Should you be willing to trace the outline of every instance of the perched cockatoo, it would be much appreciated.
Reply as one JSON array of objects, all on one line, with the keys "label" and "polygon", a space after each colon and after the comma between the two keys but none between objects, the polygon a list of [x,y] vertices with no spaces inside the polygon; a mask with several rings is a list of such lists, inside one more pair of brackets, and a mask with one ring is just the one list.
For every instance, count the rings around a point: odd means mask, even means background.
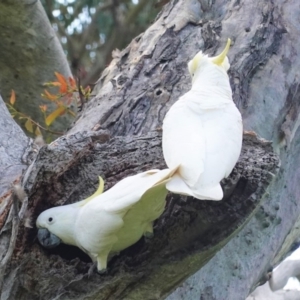
[{"label": "perched cockatoo", "polygon": [[166,185],[167,189],[175,193],[189,195],[199,199],[218,200],[223,199],[223,192],[219,182],[230,174],[239,157],[241,150],[243,132],[241,115],[234,103],[232,97],[232,92],[227,72],[230,66],[227,56],[231,41],[228,39],[227,45],[221,54],[215,57],[209,57],[200,51],[187,65],[192,78],[192,88],[173,105],[167,113],[163,122],[163,132],[162,143],[164,156],[167,166],[171,169],[179,167],[177,172]]},{"label": "perched cockatoo", "polygon": [[135,243],[141,238],[143,234],[152,234],[153,230],[152,223],[164,212],[165,202],[167,191],[165,185],[175,171],[168,169],[164,170],[151,170],[123,179],[110,189],[103,193],[103,181],[100,182],[100,186],[97,192],[90,197],[82,201],[72,204],[51,208],[41,213],[37,219],[36,224],[39,229],[38,238],[42,245],[49,248],[53,246],[57,246],[61,241],[66,244],[77,246],[89,255],[93,261],[97,261],[97,267],[99,271],[106,270],[108,255],[116,253],[130,246]]}]

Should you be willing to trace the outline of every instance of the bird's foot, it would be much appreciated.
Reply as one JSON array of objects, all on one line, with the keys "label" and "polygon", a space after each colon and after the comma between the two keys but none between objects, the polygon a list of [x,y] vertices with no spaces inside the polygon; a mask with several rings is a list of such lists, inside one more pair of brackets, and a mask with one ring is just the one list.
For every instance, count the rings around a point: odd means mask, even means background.
[{"label": "bird's foot", "polygon": [[101,269],[103,270],[99,270],[95,271],[98,273],[96,274],[103,275],[107,273],[107,269]]},{"label": "bird's foot", "polygon": [[144,237],[147,239],[152,239],[154,237],[154,233],[152,232],[144,232]]},{"label": "bird's foot", "polygon": [[88,278],[90,278],[94,273],[95,272],[97,274],[102,275],[106,273],[107,273],[107,269],[98,270],[97,267],[97,262],[94,262],[89,269],[87,273]]}]

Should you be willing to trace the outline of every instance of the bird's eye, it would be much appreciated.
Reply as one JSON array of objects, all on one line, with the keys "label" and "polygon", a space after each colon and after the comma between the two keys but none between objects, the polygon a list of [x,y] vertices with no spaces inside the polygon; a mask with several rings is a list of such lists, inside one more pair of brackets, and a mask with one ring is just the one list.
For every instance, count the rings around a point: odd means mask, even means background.
[{"label": "bird's eye", "polygon": [[54,220],[53,219],[51,216],[48,220],[49,224],[50,223]]}]

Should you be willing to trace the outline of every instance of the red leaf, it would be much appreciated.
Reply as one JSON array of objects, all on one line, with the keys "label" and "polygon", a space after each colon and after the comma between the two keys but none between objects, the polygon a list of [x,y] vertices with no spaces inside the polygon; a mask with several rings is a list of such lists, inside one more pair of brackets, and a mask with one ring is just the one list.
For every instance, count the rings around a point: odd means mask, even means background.
[{"label": "red leaf", "polygon": [[63,94],[67,92],[67,88],[68,86],[66,78],[61,74],[57,72],[55,72],[55,75],[58,80],[59,83],[61,84],[60,89],[60,93]]},{"label": "red leaf", "polygon": [[72,89],[76,89],[77,86],[76,83],[75,79],[71,77],[69,77],[69,80],[70,86]]},{"label": "red leaf", "polygon": [[42,94],[42,96],[52,101],[57,99],[58,97],[57,96],[50,93],[46,90],[44,90],[44,93],[46,94]]},{"label": "red leaf", "polygon": [[10,104],[13,105],[14,105],[16,98],[15,92],[12,88],[10,99]]}]

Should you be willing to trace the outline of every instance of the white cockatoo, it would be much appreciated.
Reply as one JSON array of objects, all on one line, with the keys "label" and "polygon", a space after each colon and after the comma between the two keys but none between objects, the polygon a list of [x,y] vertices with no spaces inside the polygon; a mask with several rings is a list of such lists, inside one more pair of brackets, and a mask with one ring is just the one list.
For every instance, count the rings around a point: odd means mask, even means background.
[{"label": "white cockatoo", "polygon": [[223,199],[223,192],[219,182],[231,173],[239,157],[241,150],[243,132],[241,115],[234,103],[232,97],[232,92],[227,72],[230,66],[227,56],[231,41],[228,39],[227,45],[221,54],[215,57],[209,57],[200,51],[187,65],[192,78],[192,88],[173,105],[167,113],[163,122],[163,132],[162,143],[164,156],[167,166],[171,169],[178,168],[177,172],[166,185],[167,189],[175,193],[189,195],[199,199],[218,200]]},{"label": "white cockatoo", "polygon": [[272,272],[268,274],[270,279],[264,284],[257,287],[245,300],[299,300],[300,298],[299,284],[293,284],[288,287],[286,285],[289,279],[295,277],[300,277],[300,260],[294,260],[293,258],[289,257],[281,263]]},{"label": "white cockatoo", "polygon": [[272,291],[276,291],[284,288],[287,283],[289,278],[298,276],[299,278],[300,274],[300,260],[296,260],[290,259],[289,258],[287,259],[281,263],[280,263],[278,267],[272,271],[271,276],[269,281],[269,285]]},{"label": "white cockatoo", "polygon": [[99,271],[105,270],[107,266],[108,254],[115,254],[137,242],[141,238],[143,234],[152,234],[153,230],[152,224],[163,212],[165,207],[167,191],[165,185],[175,171],[168,169],[164,170],[151,170],[123,179],[110,189],[103,193],[103,182],[101,179],[98,191],[90,197],[82,201],[72,204],[51,208],[41,213],[37,219],[36,224],[39,229],[38,238],[42,245],[49,248],[57,246],[61,241],[66,244],[77,246],[89,255],[93,261],[97,262],[97,267]]}]

